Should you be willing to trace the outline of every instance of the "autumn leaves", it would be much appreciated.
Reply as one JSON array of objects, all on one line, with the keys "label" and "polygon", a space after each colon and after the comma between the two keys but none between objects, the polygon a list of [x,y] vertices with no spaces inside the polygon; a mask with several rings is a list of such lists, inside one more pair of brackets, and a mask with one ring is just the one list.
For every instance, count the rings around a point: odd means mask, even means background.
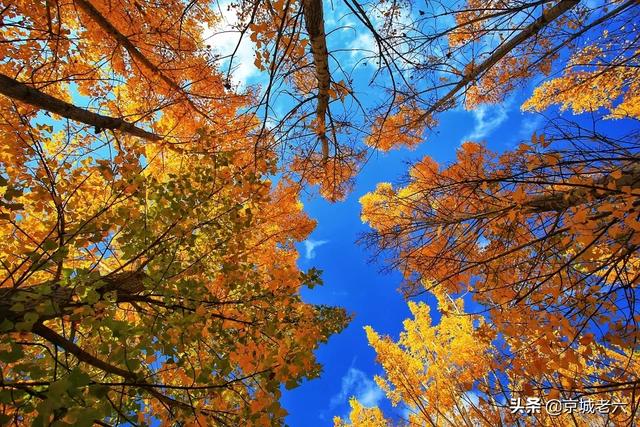
[{"label": "autumn leaves", "polygon": [[[560,116],[515,149],[496,154],[477,142],[465,142],[458,148],[456,162],[441,166],[428,156],[411,167],[407,184],[398,188],[384,182],[361,199],[363,220],[373,228],[368,241],[379,248],[404,275],[404,292],[410,297],[430,293],[437,297],[442,318],[436,324],[417,304],[409,303],[414,319],[405,321],[405,330],[397,343],[368,329],[367,335],[386,374],[378,380],[392,403],[401,406],[407,424],[430,425],[632,425],[638,403],[639,366],[636,350],[638,312],[635,302],[640,274],[638,252],[638,151],[635,76],[637,49],[636,25],[630,23],[639,12],[631,4],[617,2],[601,9],[578,6],[576,2],[558,2],[529,23],[513,15],[519,29],[490,51],[480,53],[467,64],[461,86],[456,85],[440,100],[465,89],[464,107],[471,109],[482,103],[498,103],[523,81],[538,73],[545,75],[556,69],[558,76],[541,83],[521,108],[548,113],[556,105],[575,114],[588,113],[591,122]],[[492,35],[506,10],[474,9],[471,1],[467,9],[455,12],[456,22],[448,31],[450,48],[481,47],[479,41]],[[624,403],[614,411],[528,412],[526,416],[509,408],[509,399],[536,400],[544,408],[547,401],[603,398]],[[336,425],[393,425],[378,408],[366,408],[354,400],[349,420],[335,419]],[[621,120],[619,132],[615,132],[602,121]],[[563,60],[557,53],[568,47],[574,48]],[[476,349],[460,362],[456,357],[468,349]],[[432,105],[446,107],[444,100]]]},{"label": "autumn leaves", "polygon": [[[325,2],[247,1],[236,6],[240,24],[256,46],[256,66],[266,74],[266,87],[231,92],[203,38],[203,31],[221,18],[209,4],[168,0],[158,2],[82,0],[46,2],[15,1],[1,8],[0,79],[0,215],[1,293],[0,342],[2,423],[43,425],[182,423],[186,425],[280,425],[286,415],[279,402],[281,386],[292,387],[321,373],[312,351],[349,322],[344,310],[302,302],[299,290],[320,283],[316,271],[299,271],[295,243],[305,240],[315,225],[299,201],[300,190],[318,185],[321,196],[334,201],[346,197],[369,150],[417,146],[444,110],[499,102],[538,75],[545,78],[522,108],[547,113],[556,106],[569,113],[589,113],[591,122],[562,116],[513,150],[494,152],[476,140],[460,145],[454,163],[442,166],[427,157],[411,167],[407,184],[399,188],[383,182],[362,200],[362,219],[372,227],[370,238],[403,274],[405,295],[433,294],[438,302],[438,317],[427,304],[408,302],[412,313],[397,343],[368,329],[366,333],[386,373],[376,380],[393,403],[405,406],[409,423],[436,425],[509,425],[518,421],[505,405],[512,398],[556,399],[607,394],[629,405],[612,415],[536,415],[537,424],[633,423],[638,402],[637,321],[639,223],[637,2],[584,5],[576,1],[443,4],[417,14],[400,4],[383,2],[368,5],[346,0],[343,10],[373,36],[378,66],[373,75],[382,95],[360,102],[371,81],[338,65],[326,33]],[[389,424],[381,410],[352,402],[351,424],[367,426]],[[290,110],[273,118],[273,102],[284,93]],[[624,123],[614,132],[599,125],[605,118]]]},{"label": "autumn leaves", "polygon": [[13,2],[3,9],[3,46],[1,115],[2,232],[2,333],[0,337],[2,423],[42,425],[147,425],[153,422],[232,425],[280,425],[286,412],[279,406],[280,386],[294,387],[302,379],[319,375],[312,350],[347,323],[344,310],[305,304],[298,291],[309,283],[297,266],[294,243],[305,239],[315,225],[304,213],[298,199],[299,187],[284,179],[276,186],[267,178],[276,172],[276,153],[256,138],[258,121],[242,111],[250,97],[229,93],[203,49],[202,27],[218,19],[208,7],[171,1],[151,4],[135,2]]},{"label": "autumn leaves", "polygon": [[[636,402],[633,391],[639,374],[634,345],[638,331],[634,324],[638,316],[633,300],[638,281],[638,187],[637,162],[629,159],[638,154],[635,139],[617,140],[603,136],[596,145],[593,132],[586,135],[600,151],[586,151],[580,135],[571,134],[563,127],[542,137],[535,137],[512,152],[497,154],[476,143],[465,143],[458,149],[457,162],[444,167],[427,158],[412,167],[409,184],[399,189],[384,183],[362,198],[362,219],[372,226],[371,242],[393,256],[391,262],[405,274],[405,292],[411,297],[429,292],[438,296],[443,318],[436,326],[428,319],[422,320],[422,329],[433,328],[440,337],[448,333],[445,319],[453,313],[476,322],[470,331],[473,342],[487,345],[466,360],[478,362],[462,369],[473,377],[471,384],[460,384],[461,373],[439,379],[439,390],[452,389],[449,402],[431,393],[429,368],[445,362],[444,372],[459,368],[449,353],[432,360],[433,351],[418,353],[401,338],[397,356],[425,365],[400,379],[385,365],[386,378],[394,387],[386,393],[393,402],[398,393],[406,393],[399,401],[409,410],[409,422],[493,425],[516,423],[519,418],[506,409],[506,397],[537,398],[544,404],[548,400],[605,394],[608,399],[625,402],[625,409],[614,414],[571,414],[577,425],[602,423],[605,418],[617,425],[627,425]],[[383,365],[394,342],[370,334],[370,341]],[[553,417],[543,411],[533,415],[536,423],[564,425],[573,422],[556,413]],[[472,312],[465,313],[460,305],[451,307],[453,298],[462,296],[475,306]],[[350,423],[357,426],[361,409],[355,404]],[[448,344],[465,338],[461,331]],[[423,345],[418,338],[413,346]],[[425,338],[429,344],[439,341]]]}]

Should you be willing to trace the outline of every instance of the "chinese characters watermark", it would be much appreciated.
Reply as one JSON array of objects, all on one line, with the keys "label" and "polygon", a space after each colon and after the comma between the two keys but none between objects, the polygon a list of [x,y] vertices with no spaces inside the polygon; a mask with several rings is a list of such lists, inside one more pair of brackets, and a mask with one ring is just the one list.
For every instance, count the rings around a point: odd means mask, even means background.
[{"label": "chinese characters watermark", "polygon": [[511,398],[509,405],[511,413],[518,413],[535,414],[539,413],[543,410],[550,415],[555,416],[565,413],[575,413],[606,414],[615,413],[617,408],[621,408],[627,404],[624,402],[602,399],[595,400],[582,398],[578,399],[550,399],[543,403],[540,397],[527,397],[526,399],[518,398]]}]

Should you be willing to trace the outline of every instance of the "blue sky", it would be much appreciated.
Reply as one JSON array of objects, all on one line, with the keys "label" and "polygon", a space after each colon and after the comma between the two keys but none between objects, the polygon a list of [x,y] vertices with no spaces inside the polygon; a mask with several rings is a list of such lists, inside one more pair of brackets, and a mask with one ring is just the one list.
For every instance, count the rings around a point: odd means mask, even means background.
[{"label": "blue sky", "polygon": [[[456,150],[462,140],[472,136],[475,140],[486,140],[490,148],[500,151],[510,148],[519,140],[529,138],[531,129],[538,120],[536,115],[520,113],[519,104],[515,99],[501,105],[486,107],[473,112],[455,111],[442,115],[440,124],[416,150],[400,150],[385,154],[375,154],[359,175],[355,189],[345,201],[333,204],[314,196],[304,201],[307,213],[319,222],[308,241],[299,246],[301,255],[299,266],[305,270],[313,266],[323,270],[324,285],[302,293],[307,302],[344,306],[355,318],[346,330],[334,337],[317,351],[317,357],[324,369],[320,378],[305,382],[299,388],[284,392],[281,402],[289,414],[286,421],[291,426],[330,426],[334,415],[344,416],[349,413],[348,398],[355,395],[365,405],[379,404],[388,415],[400,415],[400,409],[393,409],[373,381],[374,375],[382,373],[381,367],[375,362],[375,353],[368,345],[363,327],[370,324],[377,332],[397,338],[402,328],[402,321],[409,316],[408,306],[397,289],[400,283],[400,273],[381,273],[381,262],[369,262],[372,254],[356,242],[360,234],[367,231],[368,227],[360,221],[359,197],[374,189],[379,181],[397,183],[408,170],[407,164],[428,155],[443,163],[452,161]],[[428,297],[427,302],[433,304],[434,300]]]},{"label": "blue sky", "polygon": [[[355,242],[369,228],[360,221],[359,198],[371,191],[381,182],[397,183],[408,171],[408,165],[427,155],[444,164],[452,161],[459,146],[464,140],[485,141],[490,149],[499,152],[514,148],[520,142],[530,140],[531,134],[544,123],[543,116],[520,112],[520,106],[540,81],[536,79],[501,104],[480,107],[473,111],[453,110],[440,115],[438,127],[429,132],[424,142],[414,150],[403,149],[385,153],[375,153],[358,176],[354,190],[344,202],[330,203],[315,195],[303,199],[306,212],[319,223],[308,240],[299,245],[300,257],[299,266],[303,271],[313,267],[323,270],[324,286],[302,291],[307,302],[344,307],[356,317],[346,329],[317,350],[317,359],[324,366],[321,377],[304,383],[295,389],[283,392],[281,403],[289,413],[286,422],[293,427],[331,426],[333,416],[345,416],[349,413],[348,399],[355,395],[364,406],[379,405],[387,416],[401,416],[402,408],[392,408],[372,378],[377,374],[382,374],[382,369],[375,361],[375,353],[368,345],[363,327],[370,324],[378,333],[397,339],[402,327],[402,321],[411,315],[398,289],[401,281],[399,273],[382,274],[380,262],[371,262],[371,253]],[[371,61],[364,60],[375,50],[373,38],[348,15],[341,3],[324,3],[332,6],[325,14],[328,49],[334,51],[329,68],[336,69],[336,59],[342,67],[351,68],[359,99],[371,102],[381,95],[379,89],[371,89],[367,84],[373,73]],[[241,86],[262,83],[265,77],[253,66],[253,47],[247,36],[241,44],[234,62],[233,81]],[[235,18],[226,13],[224,27],[212,31],[211,44],[223,54],[233,51],[239,38],[232,30]],[[288,103],[280,98],[274,110],[286,111]],[[433,306],[434,300],[427,297],[426,301]],[[434,321],[439,321],[433,309]],[[339,81],[343,76],[334,76]]]},{"label": "blue sky", "polygon": [[[439,126],[428,133],[427,140],[414,150],[402,149],[386,153],[374,153],[358,176],[355,188],[343,202],[331,203],[314,194],[302,195],[306,213],[319,223],[307,241],[299,244],[299,266],[303,271],[313,267],[323,270],[323,286],[303,290],[303,298],[310,303],[333,305],[344,308],[355,317],[348,327],[317,350],[316,355],[324,370],[320,378],[305,382],[293,390],[283,390],[282,405],[288,411],[287,424],[293,427],[331,426],[333,416],[348,416],[349,398],[355,395],[364,406],[379,405],[388,416],[401,416],[401,409],[392,408],[372,378],[383,371],[375,361],[375,353],[368,345],[363,326],[370,325],[379,333],[397,339],[403,322],[410,314],[407,304],[398,290],[401,280],[399,272],[381,273],[382,263],[370,260],[372,253],[355,241],[369,228],[361,222],[359,198],[371,191],[381,182],[398,183],[407,172],[410,164],[428,155],[443,163],[454,160],[456,148],[465,140],[487,141],[490,148],[500,151],[513,147],[521,139],[528,139],[539,121],[539,117],[519,112],[520,99],[512,98],[499,105],[482,107],[472,112],[459,109],[441,115]],[[373,39],[368,33],[354,30],[358,26],[352,21],[328,17],[327,22],[330,43],[340,44],[350,50],[335,55],[356,68],[352,78],[360,80],[359,95],[361,99],[373,99],[377,94],[366,85],[374,70],[371,64],[363,65],[363,58],[373,51]],[[262,83],[265,77],[253,66],[253,47],[247,36],[242,43],[235,61],[233,80],[242,86]],[[237,42],[237,33],[230,32],[211,37],[212,44],[222,52],[233,50]],[[225,13],[226,25],[221,31],[230,31],[236,19]],[[73,97],[81,103],[89,102],[73,89]],[[435,307],[433,298],[425,297],[427,302]],[[434,309],[434,321],[439,320]],[[284,112],[286,104],[279,106]]]},{"label": "blue sky", "polygon": [[[349,410],[348,399],[354,395],[365,406],[379,405],[387,416],[401,416],[402,408],[393,408],[372,379],[383,372],[375,360],[375,352],[369,347],[363,327],[369,325],[380,334],[398,338],[403,322],[410,314],[407,304],[398,290],[401,280],[399,272],[382,273],[382,260],[371,260],[372,253],[356,241],[369,229],[360,219],[359,199],[382,182],[397,183],[406,175],[410,164],[428,155],[443,165],[455,159],[455,151],[464,140],[484,141],[490,149],[500,152],[513,148],[522,140],[529,140],[532,134],[544,121],[541,115],[521,112],[519,107],[539,81],[535,81],[498,105],[481,106],[472,111],[456,109],[438,116],[439,125],[428,132],[425,141],[414,150],[402,149],[386,153],[374,153],[357,177],[355,188],[344,201],[336,203],[326,201],[313,192],[303,195],[304,210],[319,223],[308,239],[298,245],[300,269],[305,271],[313,267],[322,270],[323,286],[302,290],[306,302],[343,307],[355,318],[343,332],[334,336],[317,350],[316,355],[324,370],[320,378],[304,382],[293,390],[283,390],[282,405],[288,411],[287,424],[294,427],[331,426],[333,416],[347,417]],[[374,50],[373,37],[346,14],[345,8],[337,3],[336,9],[328,11],[326,20],[329,49],[345,49],[332,57],[333,70],[338,59],[345,68],[353,67],[353,79],[361,82],[357,87],[359,98],[371,102],[380,95],[379,91],[369,88],[367,83],[373,72],[372,64],[365,65],[364,58]],[[249,37],[244,37],[234,63],[233,80],[241,86],[264,83],[265,76],[253,65],[254,53]],[[232,28],[236,21],[232,13],[224,12],[231,0],[223,0],[220,5],[225,20],[221,28],[212,31],[210,37],[212,46],[224,54],[234,50],[238,39]],[[433,298],[425,296],[425,301],[433,307],[434,321],[438,320]],[[286,99],[274,108],[284,113],[288,106]],[[86,102],[74,89],[73,98]],[[617,123],[609,126],[623,130]]]}]

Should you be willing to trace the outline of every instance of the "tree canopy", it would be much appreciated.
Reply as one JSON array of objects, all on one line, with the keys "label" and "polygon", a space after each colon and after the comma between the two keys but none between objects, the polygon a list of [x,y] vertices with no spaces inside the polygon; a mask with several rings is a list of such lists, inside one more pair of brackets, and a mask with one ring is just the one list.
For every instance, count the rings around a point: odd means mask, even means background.
[{"label": "tree canopy", "polygon": [[[290,388],[321,373],[313,350],[347,325],[350,317],[343,309],[304,302],[299,290],[322,284],[319,270],[300,271],[295,243],[304,241],[315,227],[300,201],[301,193],[317,187],[320,195],[333,202],[346,198],[370,153],[427,143],[447,145],[433,132],[444,112],[504,102],[520,91],[529,95],[520,108],[542,114],[547,120],[516,148],[497,153],[480,140],[462,143],[452,164],[439,164],[429,156],[414,164],[402,184],[381,183],[362,199],[362,220],[372,227],[364,241],[404,278],[402,289],[409,300],[428,293],[439,301],[437,309],[410,300],[411,316],[397,342],[367,327],[366,334],[385,373],[376,380],[393,404],[406,407],[408,425],[634,425],[639,400],[637,287],[640,280],[639,35],[637,24],[640,12],[637,1],[476,1],[430,2],[345,0],[334,6],[319,0],[248,0],[226,3],[174,0],[14,0],[0,3],[0,357],[0,422],[18,425],[282,425],[286,413],[279,404],[282,386]],[[245,86],[233,80],[235,52],[222,58],[207,41],[226,13],[237,15],[236,32],[252,41],[263,85]],[[629,404],[610,414],[539,414],[523,420],[509,409],[510,399],[534,397],[542,401],[586,396],[614,398]],[[351,68],[339,59],[346,46],[333,44],[326,18],[335,11],[353,20],[374,44]],[[387,425],[399,422],[353,399],[350,420],[336,418],[335,425]],[[364,81],[356,67],[371,61],[373,73]]]},{"label": "tree canopy", "polygon": [[[574,2],[559,2],[543,7],[541,15],[516,15],[524,24],[485,54],[473,56],[458,84],[426,110],[429,115],[463,100],[465,108],[501,101],[533,75],[550,76],[535,88],[521,108],[548,114],[551,119],[515,149],[497,154],[475,140],[461,144],[454,163],[442,165],[427,157],[413,165],[404,184],[397,187],[385,182],[362,198],[362,218],[374,230],[364,239],[404,274],[403,290],[409,298],[432,292],[440,299],[442,320],[435,326],[420,305],[411,305],[415,320],[405,324],[405,331],[397,344],[368,330],[368,336],[386,373],[381,383],[393,403],[403,402],[410,408],[409,423],[437,425],[633,425],[638,403],[637,306],[640,182],[636,76],[638,47],[635,4],[620,2],[604,3],[599,11]],[[544,404],[553,399],[583,397],[627,402],[627,410],[609,414],[548,418],[544,411],[529,418],[515,418],[509,407],[510,399],[536,397]],[[448,46],[480,42],[499,30],[486,23],[501,21],[512,12],[506,9],[457,12],[455,27],[437,37],[448,37]],[[366,417],[378,417],[374,409],[364,410],[354,401],[351,424],[367,425]],[[609,120],[630,120],[630,131],[618,132]],[[473,303],[475,309],[465,314],[461,298]],[[456,357],[475,346],[481,346],[460,362]],[[589,114],[589,121],[562,112]],[[408,367],[400,379],[397,366]],[[494,12],[501,18],[483,18]],[[454,327],[449,322],[464,322]]]},{"label": "tree canopy", "polygon": [[42,425],[143,425],[151,422],[232,425],[279,425],[285,413],[278,404],[281,383],[293,388],[300,379],[320,373],[312,352],[318,344],[345,326],[347,317],[343,310],[303,303],[298,289],[320,283],[318,271],[300,272],[294,243],[304,240],[314,227],[298,199],[298,187],[290,181],[271,182],[277,160],[274,152],[256,139],[258,121],[241,111],[251,103],[251,94],[238,94],[226,88],[224,78],[213,66],[202,37],[203,26],[218,19],[207,6],[171,1],[144,5],[136,2],[11,2],[2,8],[1,120],[0,181],[2,188],[0,342],[2,423]]}]

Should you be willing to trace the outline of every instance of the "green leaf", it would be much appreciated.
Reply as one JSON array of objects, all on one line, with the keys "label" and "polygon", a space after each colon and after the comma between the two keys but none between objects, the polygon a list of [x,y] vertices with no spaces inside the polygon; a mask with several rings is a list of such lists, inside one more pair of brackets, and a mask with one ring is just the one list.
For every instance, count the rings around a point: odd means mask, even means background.
[{"label": "green leaf", "polygon": [[104,385],[96,384],[95,385],[91,385],[89,388],[89,393],[99,399],[103,399],[107,396],[109,389],[109,387]]},{"label": "green leaf", "polygon": [[12,330],[14,327],[14,323],[10,321],[7,318],[0,323],[0,332],[4,332]]},{"label": "green leaf", "polygon": [[15,325],[15,329],[18,331],[28,331],[32,329],[33,323],[31,322],[24,321],[22,322],[17,322]]},{"label": "green leaf", "polygon": [[83,301],[89,304],[95,304],[100,298],[100,294],[94,289],[89,289],[86,294]]},{"label": "green leaf", "polygon": [[87,385],[91,382],[91,378],[77,366],[69,373],[69,380],[71,385],[76,388],[83,387]]},{"label": "green leaf", "polygon": [[23,317],[24,321],[27,322],[31,323],[32,325],[37,321],[39,317],[37,313],[33,312],[27,312]]},{"label": "green leaf", "polygon": [[23,303],[14,303],[10,308],[11,311],[15,312],[19,312],[24,311],[25,307]]},{"label": "green leaf", "polygon": [[58,246],[57,242],[51,239],[47,239],[42,243],[41,247],[43,250],[48,251],[52,250],[58,247]]},{"label": "green leaf", "polygon": [[78,427],[89,427],[93,425],[93,420],[100,417],[99,411],[97,409],[90,407],[74,407],[69,410],[65,416],[65,419],[72,423],[73,426]]},{"label": "green leaf", "polygon": [[57,408],[63,406],[63,397],[66,393],[69,388],[70,384],[69,377],[64,377],[57,381],[51,383],[47,392],[47,401],[49,401],[52,407]]},{"label": "green leaf", "polygon": [[0,390],[0,403],[4,403],[6,404],[12,402],[13,399],[14,401],[15,396],[13,392],[13,390],[7,389],[4,389]]},{"label": "green leaf", "polygon": [[289,390],[290,390],[297,387],[298,386],[298,382],[297,380],[292,378],[293,379],[288,379],[285,384],[286,389]]},{"label": "green leaf", "polygon": [[140,361],[136,359],[130,359],[125,362],[126,366],[132,371],[137,371],[140,369],[141,365]]},{"label": "green leaf", "polygon": [[32,328],[34,323],[38,320],[39,316],[36,312],[27,312],[23,317],[23,321],[21,322],[16,323],[16,329],[20,330],[21,331],[28,331]]}]

